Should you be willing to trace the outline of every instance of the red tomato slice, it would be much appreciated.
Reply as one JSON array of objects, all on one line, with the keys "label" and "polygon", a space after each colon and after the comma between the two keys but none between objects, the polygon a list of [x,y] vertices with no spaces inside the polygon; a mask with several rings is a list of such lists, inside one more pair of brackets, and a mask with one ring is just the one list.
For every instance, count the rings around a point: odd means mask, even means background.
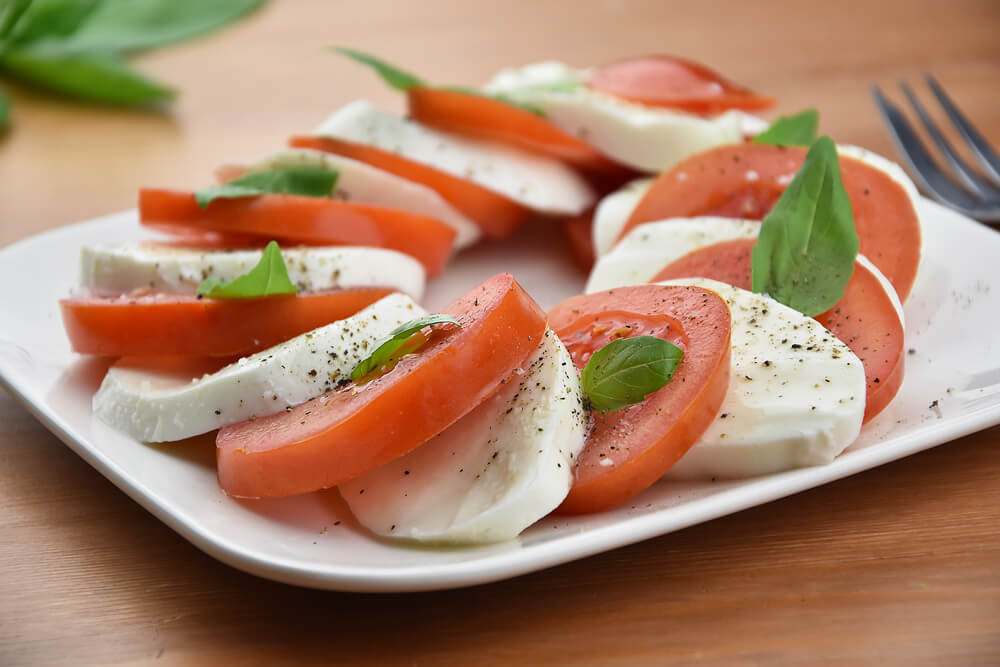
[{"label": "red tomato slice", "polygon": [[432,332],[430,345],[412,355],[403,357],[393,369],[363,385],[350,384],[290,410],[223,428],[216,439],[219,483],[228,494],[241,497],[281,497],[334,486],[358,476],[417,447],[458,420],[493,393],[537,349],[546,328],[545,314],[509,274],[498,274],[442,310],[462,323],[461,328]]},{"label": "red tomato slice", "polygon": [[564,229],[574,261],[583,272],[590,272],[596,260],[592,228],[594,211],[592,209],[582,215],[565,221]]},{"label": "red tomato slice", "polygon": [[[573,514],[601,511],[624,501],[650,486],[687,452],[713,420],[725,396],[729,380],[731,316],[725,301],[713,292],[701,288],[646,285],[627,287],[571,298],[549,311],[549,323],[569,349],[577,366],[582,369],[593,353],[614,338],[651,335],[671,341],[685,352],[671,382],[641,403],[614,412],[593,414],[593,424],[577,463],[573,487],[558,511]],[[608,458],[614,465],[601,465]]]},{"label": "red tomato slice", "polygon": [[[843,296],[833,308],[815,318],[850,348],[863,363],[866,380],[866,401],[864,422],[869,421],[886,407],[899,390],[904,376],[904,327],[892,299],[875,273],[858,261]],[[705,247],[687,254],[663,269],[650,282],[690,277],[700,277],[718,280],[747,290],[751,289],[751,254],[756,239],[737,239]]]},{"label": "red tomato slice", "polygon": [[198,206],[193,193],[154,189],[141,189],[139,201],[140,220],[143,225],[174,233],[207,232],[255,236],[314,245],[357,245],[390,248],[410,255],[422,263],[431,277],[439,274],[450,255],[455,232],[452,227],[435,219],[399,210],[324,198],[276,194],[230,199],[217,199],[204,208]]},{"label": "red tomato slice", "polygon": [[345,141],[331,137],[309,136],[295,136],[289,142],[290,147],[307,148],[338,154],[361,161],[411,181],[422,184],[436,191],[439,195],[480,226],[485,235],[492,238],[503,238],[509,235],[532,214],[529,209],[505,197],[468,180],[450,174],[435,168],[371,146]]},{"label": "red tomato slice", "polygon": [[[761,219],[769,212],[805,159],[807,149],[747,143],[721,146],[690,157],[659,176],[644,196],[624,227],[622,235],[641,223],[675,217],[690,217],[713,215],[738,218]],[[842,179],[853,208],[856,229],[860,240],[860,250],[890,281],[903,302],[910,295],[920,261],[921,233],[917,212],[904,188],[882,171],[859,160],[841,155],[840,162]]]},{"label": "red tomato slice", "polygon": [[530,151],[558,159],[587,170],[614,171],[619,169],[618,165],[585,142],[565,132],[535,113],[484,95],[474,95],[440,88],[414,87],[407,91],[409,115],[420,123],[458,134],[515,145]]},{"label": "red tomato slice", "polygon": [[109,298],[82,296],[59,301],[63,322],[73,350],[78,353],[111,356],[150,356],[173,355],[202,356],[242,356],[267,348],[307,331],[350,316],[394,291],[386,288],[359,288],[252,299],[217,300],[183,295],[159,295],[125,296]]},{"label": "red tomato slice", "polygon": [[646,105],[673,108],[704,115],[716,114],[731,109],[754,110],[770,108],[776,103],[773,98],[761,96],[749,89],[726,80],[716,72],[698,63],[669,55],[652,55],[627,59],[597,68],[588,85],[595,90]]}]

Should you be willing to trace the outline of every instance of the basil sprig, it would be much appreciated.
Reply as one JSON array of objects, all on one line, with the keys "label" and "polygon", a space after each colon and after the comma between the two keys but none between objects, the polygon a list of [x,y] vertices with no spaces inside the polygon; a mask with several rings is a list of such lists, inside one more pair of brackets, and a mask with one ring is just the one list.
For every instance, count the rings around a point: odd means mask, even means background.
[{"label": "basil sprig", "polygon": [[288,167],[251,172],[243,175],[223,185],[206,188],[196,192],[195,197],[199,206],[203,208],[216,199],[223,198],[236,198],[256,196],[264,194],[288,194],[318,197],[331,197],[339,175],[337,171],[324,167]]},{"label": "basil sprig", "polygon": [[[415,334],[428,327],[439,324],[450,324],[461,327],[460,323],[452,317],[445,314],[431,314],[404,323],[395,329],[385,338],[377,343],[372,353],[352,370],[350,377],[352,381],[357,381],[382,366],[390,362],[396,353],[408,343]],[[412,352],[420,347],[416,347],[408,351]]]},{"label": "basil sprig", "polygon": [[522,109],[540,116],[544,115],[544,111],[535,105],[521,102],[507,95],[489,93],[472,87],[456,85],[433,86],[414,74],[401,69],[370,54],[355,49],[343,47],[332,47],[332,50],[360,63],[371,67],[385,83],[397,90],[405,92],[414,87],[432,87],[468,95],[490,98]]},{"label": "basil sprig", "polygon": [[831,308],[842,296],[853,271],[859,244],[851,203],[842,183],[836,147],[829,137],[823,136],[812,145],[802,166],[763,222],[751,257],[752,291],[763,293],[808,316],[815,316]]},{"label": "basil sprig", "polygon": [[248,272],[228,282],[223,282],[213,277],[207,278],[200,283],[197,289],[198,295],[214,299],[239,299],[258,298],[267,296],[296,294],[298,290],[289,277],[284,259],[276,242],[270,241],[266,247],[258,264]]},{"label": "basil sprig", "polygon": [[638,336],[630,338],[620,338],[612,341],[594,353],[588,361],[581,374],[582,389],[593,409],[603,412],[619,410],[630,405],[642,402],[646,396],[660,389],[671,380],[676,369],[683,359],[683,351],[668,341],[652,336]]},{"label": "basil sprig", "polygon": [[753,138],[752,143],[792,146],[809,146],[816,140],[819,116],[816,109],[811,108],[789,116],[781,116],[772,123],[768,129]]},{"label": "basil sprig", "polygon": [[[127,54],[182,40],[205,33],[232,22],[260,4],[262,0],[54,0],[0,0],[0,73],[58,94],[100,103],[135,106],[161,103],[175,97],[175,91],[130,69],[125,60]],[[4,125],[9,104],[0,91],[0,125]]]}]

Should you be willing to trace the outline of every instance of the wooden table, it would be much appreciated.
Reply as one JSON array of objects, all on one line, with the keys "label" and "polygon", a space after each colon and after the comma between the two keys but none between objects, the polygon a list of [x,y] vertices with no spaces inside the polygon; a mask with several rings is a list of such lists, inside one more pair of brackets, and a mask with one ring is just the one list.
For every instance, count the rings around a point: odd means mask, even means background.
[{"label": "wooden table", "polygon": [[[48,433],[10,395],[0,392],[0,664],[284,664],[302,660],[367,664],[569,663],[574,664],[1000,664],[1000,427],[857,476],[723,519],[575,563],[497,584],[441,593],[381,596],[323,593],[272,583],[231,569],[202,554],[126,497]],[[0,144],[0,245],[51,228],[132,206],[139,185],[201,186],[220,162],[254,157],[281,145],[288,133],[310,129],[336,106],[361,95],[398,108],[400,102],[367,72],[322,52],[323,44],[356,44],[442,82],[478,82],[503,65],[553,58],[586,65],[642,52],[676,52],[711,64],[734,79],[779,97],[786,112],[813,105],[822,111],[822,128],[839,140],[894,154],[869,98],[872,80],[894,90],[895,81],[931,69],[994,142],[1000,142],[1000,4],[990,0],[807,3],[782,0],[761,11],[746,3],[548,1],[531,3],[392,2],[330,3],[276,1],[247,21],[212,37],[148,55],[138,64],[184,91],[170,115],[131,113],[65,104],[13,86],[14,129]]]}]

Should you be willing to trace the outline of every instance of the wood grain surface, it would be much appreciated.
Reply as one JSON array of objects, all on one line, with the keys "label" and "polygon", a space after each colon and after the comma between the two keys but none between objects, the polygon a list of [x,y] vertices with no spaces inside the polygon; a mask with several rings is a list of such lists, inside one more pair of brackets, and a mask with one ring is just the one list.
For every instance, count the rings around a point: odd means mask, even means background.
[{"label": "wood grain surface", "polygon": [[[441,593],[381,596],[316,592],[265,581],[229,568],[204,555],[135,504],[53,437],[15,399],[0,391],[0,665],[83,664],[441,664],[1000,665],[1000,428],[994,428],[892,464],[761,507],[616,551],[502,583]],[[0,140],[0,246],[48,229],[133,206],[140,185],[201,186],[219,163],[254,157],[281,146],[287,134],[310,129],[336,106],[361,96],[400,109],[400,101],[366,71],[321,51],[328,44],[356,44],[441,82],[479,82],[502,66],[552,58],[585,65],[643,52],[673,52],[709,63],[735,80],[778,97],[785,112],[813,105],[821,110],[823,130],[837,139],[894,155],[869,96],[869,83],[878,82],[899,99],[895,81],[932,70],[987,135],[1000,144],[1000,4],[996,0],[775,2],[493,1],[489,2],[368,0],[358,3],[284,0],[213,36],[143,56],[138,65],[184,91],[169,114],[137,113],[68,104],[4,82],[13,102],[13,130]]]}]

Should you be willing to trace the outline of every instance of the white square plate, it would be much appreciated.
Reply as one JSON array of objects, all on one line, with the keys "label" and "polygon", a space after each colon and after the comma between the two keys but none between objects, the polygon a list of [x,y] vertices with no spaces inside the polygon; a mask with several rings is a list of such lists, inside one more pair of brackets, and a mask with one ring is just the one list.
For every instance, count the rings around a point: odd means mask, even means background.
[{"label": "white square plate", "polygon": [[[103,375],[107,363],[71,354],[61,324],[57,303],[76,284],[79,247],[88,243],[146,237],[130,211],[35,236],[0,251],[0,379],[40,420],[78,454],[149,511],[205,552],[235,567],[271,579],[317,588],[357,591],[416,591],[466,586],[516,576],[659,535],[807,489],[920,451],[1000,422],[1000,235],[929,201],[921,201],[925,254],[913,295],[905,307],[908,349],[906,377],[899,395],[884,413],[863,429],[860,439],[833,463],[749,480],[720,483],[660,482],[620,509],[586,517],[549,517],[529,529],[517,540],[486,547],[447,550],[404,546],[374,538],[355,523],[335,489],[277,501],[235,501],[217,488],[211,435],[175,445],[153,446],[133,441],[91,417],[90,400]],[[506,243],[480,246],[460,256],[429,289],[428,307],[439,307],[495,272],[510,271],[545,308],[583,289],[583,276],[570,265],[559,230],[540,224]]]}]

